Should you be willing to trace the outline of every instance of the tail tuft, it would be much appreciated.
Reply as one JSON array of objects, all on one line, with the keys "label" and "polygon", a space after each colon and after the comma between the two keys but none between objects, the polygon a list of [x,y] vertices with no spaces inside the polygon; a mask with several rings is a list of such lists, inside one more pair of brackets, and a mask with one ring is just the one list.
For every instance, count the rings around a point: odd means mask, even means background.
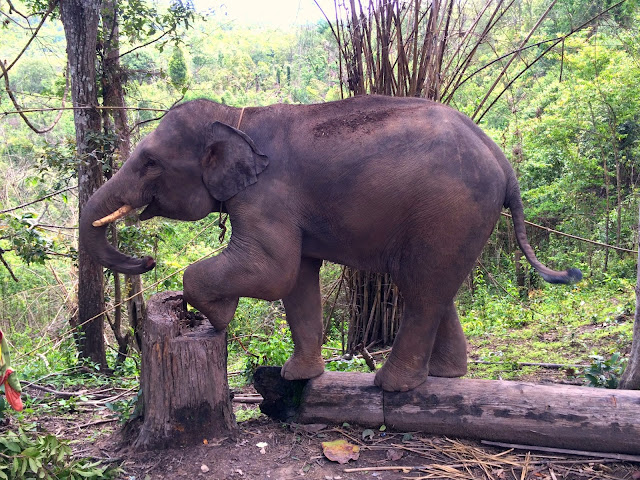
[{"label": "tail tuft", "polygon": [[582,273],[579,269],[575,268],[571,268],[559,274],[550,274],[539,272],[542,277],[546,282],[554,284],[574,284],[580,281],[583,277]]}]

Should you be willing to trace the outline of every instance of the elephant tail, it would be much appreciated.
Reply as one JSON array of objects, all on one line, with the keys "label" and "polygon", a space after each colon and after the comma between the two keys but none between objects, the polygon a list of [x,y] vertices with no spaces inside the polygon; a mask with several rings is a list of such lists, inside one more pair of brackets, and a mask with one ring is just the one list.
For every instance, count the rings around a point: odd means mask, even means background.
[{"label": "elephant tail", "polygon": [[515,175],[513,175],[508,189],[507,196],[504,203],[505,207],[510,209],[517,242],[526,259],[530,263],[546,282],[556,284],[573,284],[579,282],[582,278],[582,272],[576,268],[572,268],[562,271],[556,271],[549,268],[540,262],[537,258],[528,240],[525,227],[523,206],[519,188]]}]

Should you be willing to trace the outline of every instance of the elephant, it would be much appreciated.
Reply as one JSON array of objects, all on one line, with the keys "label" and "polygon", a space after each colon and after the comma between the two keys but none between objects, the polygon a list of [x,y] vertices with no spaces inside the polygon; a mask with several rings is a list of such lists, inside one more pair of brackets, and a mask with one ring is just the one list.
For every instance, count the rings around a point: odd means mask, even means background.
[{"label": "elephant", "polygon": [[557,272],[540,263],[526,237],[522,199],[514,170],[497,145],[468,117],[445,105],[424,99],[364,95],[333,102],[307,105],[278,104],[264,107],[235,108],[204,99],[188,101],[169,109],[155,130],[142,139],[119,171],[93,194],[81,211],[78,241],[98,263],[120,273],[139,274],[154,268],[155,259],[128,257],[106,242],[106,223],[141,207],[140,220],[159,216],[192,222],[218,211],[229,213],[233,229],[228,245],[219,255],[190,264],[183,274],[184,299],[206,316],[215,328],[223,331],[233,318],[240,296],[283,302],[295,349],[280,371],[284,379],[310,379],[324,373],[322,353],[323,331],[319,270],[324,260],[363,270],[390,274],[403,296],[406,309],[390,355],[375,376],[375,384],[386,391],[408,391],[425,382],[427,376],[460,377],[467,372],[467,343],[453,302],[459,288],[472,269],[505,206],[510,209],[517,241],[527,260],[547,282],[569,284],[579,281],[583,275],[577,267]]}]

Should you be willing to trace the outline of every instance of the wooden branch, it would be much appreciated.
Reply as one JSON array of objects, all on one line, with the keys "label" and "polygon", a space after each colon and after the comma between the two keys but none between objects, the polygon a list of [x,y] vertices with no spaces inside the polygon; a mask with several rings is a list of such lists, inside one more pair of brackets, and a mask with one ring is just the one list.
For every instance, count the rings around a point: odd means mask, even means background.
[{"label": "wooden branch", "polygon": [[[8,72],[3,62],[0,60],[0,69],[5,80],[5,89],[7,93],[17,112],[23,120],[28,127],[33,131],[38,134],[43,134],[48,132],[53,129],[60,119],[62,115],[62,110],[59,111],[59,113],[53,123],[48,127],[43,129],[39,129],[34,125],[31,122],[26,116],[22,109],[18,103],[10,87]],[[65,97],[67,91],[65,89]],[[64,103],[64,97],[63,99],[63,105]]]},{"label": "wooden branch", "polygon": [[5,267],[8,271],[13,280],[17,283],[19,282],[18,278],[17,278],[9,265],[4,258],[2,254],[6,252],[1,247],[0,249],[0,260]]},{"label": "wooden branch", "polygon": [[2,210],[0,210],[0,214],[2,214],[14,211],[39,202],[61,193],[77,188],[77,184],[76,186],[67,187],[53,192],[35,200],[24,203],[17,206]]},{"label": "wooden branch", "polygon": [[640,456],[636,455],[631,455],[612,453],[603,453],[590,451],[543,447],[539,446],[524,445],[500,442],[493,442],[484,440],[480,443],[490,446],[513,449],[533,451],[564,455],[570,455],[608,459],[620,461],[626,461],[640,463]]},{"label": "wooden branch", "polygon": [[272,367],[271,376],[259,369],[255,376],[255,386],[259,393],[276,405],[287,400],[287,394],[278,398],[276,384],[295,393],[296,402],[291,402],[287,412],[276,412],[276,418],[293,420],[299,423],[354,423],[370,427],[378,427],[383,424],[398,431],[420,431],[431,434],[558,448],[636,455],[640,454],[640,424],[637,420],[640,403],[640,391],[600,389],[568,385],[545,385],[517,382],[429,377],[426,383],[409,392],[384,392],[374,385],[374,374],[358,373],[329,372],[306,382],[271,381],[279,374],[279,368]]},{"label": "wooden branch", "polygon": [[[507,72],[508,69],[513,62],[517,57],[517,55],[511,56],[502,70],[497,76],[492,84],[485,94],[485,95],[477,106],[475,111],[471,117],[473,120],[477,116],[487,100],[496,87]],[[557,0],[552,0],[552,1],[544,12],[539,18],[536,23],[531,29],[525,38],[521,43],[518,49],[520,50],[525,47],[531,37],[537,30],[540,25],[556,4]],[[479,123],[480,119],[476,122]]]},{"label": "wooden branch", "polygon": [[[32,35],[19,53],[16,57],[6,68],[6,71],[3,67],[3,72],[0,77],[5,76],[8,71],[15,65],[18,60],[24,53],[35,38],[41,28],[44,24],[47,18],[55,8],[58,2],[56,0],[51,2],[47,11],[43,15],[38,25]],[[14,9],[16,12],[18,11]]]},{"label": "wooden branch", "polygon": [[[475,111],[471,117],[478,125],[484,116],[519,77],[525,73],[530,67],[543,57],[560,42],[564,42],[565,39],[577,32],[585,28],[594,21],[613,9],[625,3],[628,0],[620,0],[620,1],[601,12],[570,32],[566,35],[558,39],[554,44],[539,55],[513,78],[507,84],[497,95],[489,105],[479,117],[477,116],[483,104],[495,87],[495,85],[491,87],[484,99]],[[501,78],[502,74],[498,77]]]}]

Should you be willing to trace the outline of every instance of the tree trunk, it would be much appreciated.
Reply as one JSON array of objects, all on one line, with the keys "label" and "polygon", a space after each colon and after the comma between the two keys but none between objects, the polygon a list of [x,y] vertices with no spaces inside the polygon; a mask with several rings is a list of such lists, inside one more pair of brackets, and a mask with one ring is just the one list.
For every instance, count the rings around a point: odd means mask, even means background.
[{"label": "tree trunk", "polygon": [[[113,130],[115,134],[114,149],[112,163],[113,174],[130,156],[131,146],[124,91],[123,74],[120,62],[118,6],[116,0],[104,0],[102,5],[103,33],[104,48],[102,76],[103,105],[107,107],[116,107],[111,110],[105,110],[105,124],[112,121]],[[140,348],[138,332],[138,325],[145,313],[144,299],[140,293],[142,289],[141,275],[124,275],[125,282],[129,323],[133,330],[136,341],[137,347]],[[132,215],[125,218],[125,224],[129,226],[134,225],[139,226],[140,222],[136,216]]]},{"label": "tree trunk", "polygon": [[[349,422],[375,428],[385,425],[397,431],[420,431],[431,434],[541,446],[640,455],[640,425],[637,420],[640,392],[601,389],[566,385],[541,385],[519,382],[429,377],[426,383],[409,392],[384,392],[374,385],[374,374],[360,373],[326,372],[321,376],[293,388],[300,392],[296,399],[297,408],[288,419],[301,423],[321,423],[338,424]],[[271,386],[268,375],[256,372],[255,379],[268,381],[256,384],[256,389],[274,404],[283,403],[288,399],[278,399]]]},{"label": "tree trunk", "polygon": [[183,444],[202,444],[203,439],[228,435],[236,430],[227,379],[227,352],[226,333],[214,329],[204,317],[197,318],[184,310],[182,292],[163,292],[152,296],[148,303],[147,314],[142,326],[142,353],[141,386],[144,408],[144,421],[133,447],[141,449],[165,448]]},{"label": "tree trunk", "polygon": [[[640,245],[637,262],[637,281],[635,289],[636,299],[636,305],[634,319],[633,337],[630,355],[628,364],[622,376],[619,387],[623,389],[629,389],[640,390]],[[638,234],[639,244],[640,244],[640,222],[639,220]],[[640,220],[640,209],[639,211],[639,218]]]},{"label": "tree trunk", "polygon": [[[101,133],[101,121],[99,112],[94,108],[82,108],[97,106],[96,77],[96,55],[97,35],[100,11],[100,2],[96,0],[61,0],[60,5],[60,13],[65,32],[70,75],[72,84],[72,97],[74,108],[74,119],[78,165],[78,193],[80,214],[89,197],[102,185],[102,167],[95,154],[96,148],[95,138]],[[77,325],[81,333],[77,337],[80,357],[88,359],[96,363],[104,370],[107,366],[104,339],[104,300],[103,271],[101,266],[93,260],[85,250],[83,245],[78,246],[78,310]]]}]

